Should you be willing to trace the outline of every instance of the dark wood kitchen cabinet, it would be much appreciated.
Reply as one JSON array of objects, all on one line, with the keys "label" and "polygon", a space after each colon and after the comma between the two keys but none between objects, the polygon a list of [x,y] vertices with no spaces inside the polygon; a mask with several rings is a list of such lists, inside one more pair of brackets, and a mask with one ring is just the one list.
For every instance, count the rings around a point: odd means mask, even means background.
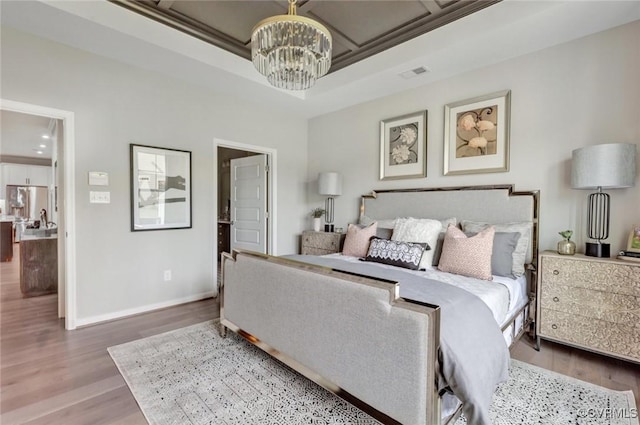
[{"label": "dark wood kitchen cabinet", "polygon": [[12,261],[13,255],[13,223],[9,221],[2,221],[0,224],[0,261],[5,262]]},{"label": "dark wood kitchen cabinet", "polygon": [[23,296],[27,297],[43,295],[57,292],[58,280],[57,249],[57,238],[34,238],[22,237],[20,244],[20,259],[21,263],[20,274],[20,286]]}]

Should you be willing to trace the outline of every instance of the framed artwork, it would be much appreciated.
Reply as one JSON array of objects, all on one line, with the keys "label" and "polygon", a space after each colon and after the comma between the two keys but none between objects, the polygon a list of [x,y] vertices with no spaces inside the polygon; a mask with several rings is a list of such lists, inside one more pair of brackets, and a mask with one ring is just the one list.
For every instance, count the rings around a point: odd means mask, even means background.
[{"label": "framed artwork", "polygon": [[422,111],[381,121],[380,128],[380,180],[426,177],[426,158],[427,140],[426,136],[427,120],[427,111]]},{"label": "framed artwork", "polygon": [[627,251],[636,253],[640,253],[640,225],[634,225],[630,233],[628,242],[627,247]]},{"label": "framed artwork", "polygon": [[505,172],[509,170],[510,97],[510,89],[475,98],[449,104],[445,106],[444,151],[444,175],[472,174],[479,173]]},{"label": "framed artwork", "polygon": [[186,151],[130,144],[131,185],[131,231],[140,231],[191,228],[192,211],[191,204],[191,152]]}]

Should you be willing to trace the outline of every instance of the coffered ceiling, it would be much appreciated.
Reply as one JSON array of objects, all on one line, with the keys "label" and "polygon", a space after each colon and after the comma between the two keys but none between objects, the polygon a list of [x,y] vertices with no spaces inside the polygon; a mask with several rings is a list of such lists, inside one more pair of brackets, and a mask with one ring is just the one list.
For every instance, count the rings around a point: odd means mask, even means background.
[{"label": "coffered ceiling", "polygon": [[[463,17],[499,2],[501,0],[417,0],[388,1],[380,0],[300,0],[297,4],[297,14],[318,21],[330,30],[333,40],[332,64],[330,72],[334,72],[354,63]],[[267,17],[287,14],[288,2],[281,0],[248,1],[244,0],[225,1],[181,0],[109,0],[114,3],[226,50],[251,61],[251,35],[254,25]]]},{"label": "coffered ceiling", "polygon": [[[97,0],[67,1],[0,0],[0,17],[3,29],[28,33],[214,91],[218,95],[244,99],[254,104],[308,118],[405,91],[463,74],[640,19],[640,0],[489,0],[467,1],[437,0],[300,0],[299,12],[325,23],[332,32],[336,45],[333,69],[308,90],[292,91],[273,88],[247,58],[251,28],[261,19],[285,12],[286,2],[282,0],[143,0],[132,2]],[[145,10],[143,14],[132,11],[132,7]],[[483,94],[482,87],[478,87],[477,95]]]}]

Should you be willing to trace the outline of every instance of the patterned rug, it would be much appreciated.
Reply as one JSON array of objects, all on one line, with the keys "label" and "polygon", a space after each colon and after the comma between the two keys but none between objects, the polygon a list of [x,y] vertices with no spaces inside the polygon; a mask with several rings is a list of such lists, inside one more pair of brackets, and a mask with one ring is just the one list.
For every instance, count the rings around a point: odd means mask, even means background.
[{"label": "patterned rug", "polygon": [[[149,423],[153,425],[184,424],[223,424],[227,425],[268,424],[349,424],[366,425],[379,423],[368,415],[290,369],[230,331],[227,338],[220,338],[213,320],[181,329],[109,348],[109,353],[126,381]],[[494,396],[491,414],[495,425],[530,424],[577,424],[638,425],[636,405],[631,391],[620,392],[593,385],[520,362],[512,360],[509,380],[498,388]],[[466,424],[463,417],[455,425]]]}]

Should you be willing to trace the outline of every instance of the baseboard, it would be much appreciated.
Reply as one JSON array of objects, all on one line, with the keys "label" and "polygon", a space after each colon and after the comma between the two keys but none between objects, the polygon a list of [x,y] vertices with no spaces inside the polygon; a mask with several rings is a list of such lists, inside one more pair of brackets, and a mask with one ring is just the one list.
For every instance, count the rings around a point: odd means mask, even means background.
[{"label": "baseboard", "polygon": [[123,318],[160,309],[166,308],[217,296],[217,291],[208,291],[208,292],[192,295],[187,297],[169,300],[159,303],[151,304],[129,309],[93,316],[82,318],[76,318],[76,328]]}]

